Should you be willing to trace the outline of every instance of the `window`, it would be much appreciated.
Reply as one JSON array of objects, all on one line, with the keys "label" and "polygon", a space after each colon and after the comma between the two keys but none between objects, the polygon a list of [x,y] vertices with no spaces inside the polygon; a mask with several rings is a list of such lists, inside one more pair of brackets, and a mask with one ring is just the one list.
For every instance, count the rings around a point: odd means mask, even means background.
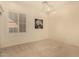
[{"label": "window", "polygon": [[23,14],[19,14],[19,32],[26,32],[26,16]]},{"label": "window", "polygon": [[24,14],[18,14],[13,12],[9,12],[8,16],[9,16],[8,26],[9,28],[9,32],[13,33],[16,32],[26,32],[26,15]]}]

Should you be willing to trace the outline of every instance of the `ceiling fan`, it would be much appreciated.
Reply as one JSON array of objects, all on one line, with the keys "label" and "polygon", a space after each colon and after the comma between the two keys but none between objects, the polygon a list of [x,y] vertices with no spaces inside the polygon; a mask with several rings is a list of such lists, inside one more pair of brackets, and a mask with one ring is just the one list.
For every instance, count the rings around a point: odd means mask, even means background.
[{"label": "ceiling fan", "polygon": [[44,12],[48,14],[53,13],[51,12],[56,12],[54,6],[50,4],[48,3],[50,2],[44,1],[42,3]]}]

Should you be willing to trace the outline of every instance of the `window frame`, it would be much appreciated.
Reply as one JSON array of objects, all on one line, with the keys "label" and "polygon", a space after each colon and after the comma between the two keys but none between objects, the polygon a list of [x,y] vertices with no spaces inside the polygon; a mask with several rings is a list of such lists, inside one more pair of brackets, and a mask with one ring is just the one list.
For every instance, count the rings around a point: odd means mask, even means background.
[{"label": "window frame", "polygon": [[[18,17],[16,18],[17,20],[16,20],[17,22],[15,22],[17,24],[17,27],[13,27],[17,29],[15,32],[15,29],[12,29],[14,31],[10,32],[10,29],[11,27],[8,27],[8,31],[9,33],[25,33],[26,32],[26,14],[23,13],[8,12],[8,17],[9,17],[9,19],[12,19],[10,17],[12,17],[12,16],[10,16],[10,13],[18,14],[15,17]],[[22,16],[22,19],[24,14],[24,19],[23,20],[19,18]],[[20,28],[21,27],[20,24],[22,25],[22,31],[20,31],[21,28]],[[20,20],[23,21],[24,23],[21,23]],[[20,14],[23,14],[20,16]],[[9,23],[9,20],[8,20],[8,23]],[[23,29],[25,29],[24,32]],[[25,27],[23,28],[23,27]],[[23,20],[24,20],[24,21]],[[9,26],[9,25],[8,26]],[[24,26],[23,26],[24,25]]]}]

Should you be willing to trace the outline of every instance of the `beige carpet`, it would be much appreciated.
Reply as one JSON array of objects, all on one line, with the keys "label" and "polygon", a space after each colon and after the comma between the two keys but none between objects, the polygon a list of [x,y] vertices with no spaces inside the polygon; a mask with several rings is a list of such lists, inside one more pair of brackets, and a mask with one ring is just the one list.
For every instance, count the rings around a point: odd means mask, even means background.
[{"label": "beige carpet", "polygon": [[53,40],[47,39],[46,40],[42,40],[37,42],[28,43],[19,45],[6,48],[2,49],[1,50],[0,52],[1,56],[6,57],[6,56],[9,57],[25,57],[29,56],[34,57],[41,57],[39,56],[43,57],[47,56],[45,57],[72,57],[73,56],[74,57],[79,56],[79,47],[74,46],[61,42]]}]

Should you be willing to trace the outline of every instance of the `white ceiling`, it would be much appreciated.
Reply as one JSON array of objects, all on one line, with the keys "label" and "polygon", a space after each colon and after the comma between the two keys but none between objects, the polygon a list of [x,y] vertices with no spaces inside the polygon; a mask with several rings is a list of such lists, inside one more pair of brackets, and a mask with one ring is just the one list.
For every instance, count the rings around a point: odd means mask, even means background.
[{"label": "white ceiling", "polygon": [[[8,1],[6,2],[2,2],[6,4],[14,3],[18,5],[26,6],[29,5],[39,5],[43,3],[43,1]],[[68,3],[68,1],[47,1],[49,5],[53,5],[55,6],[58,5],[56,6],[61,5]]]},{"label": "white ceiling", "polygon": [[[44,5],[42,3],[45,1],[7,1],[2,3],[8,4],[12,3],[13,4],[19,5],[24,7],[31,6],[35,6]],[[79,4],[79,2],[77,0],[76,2],[74,1],[75,2],[69,1],[47,1],[49,5],[56,7],[57,7],[69,4]],[[0,3],[1,3],[1,2],[0,1]]]}]

